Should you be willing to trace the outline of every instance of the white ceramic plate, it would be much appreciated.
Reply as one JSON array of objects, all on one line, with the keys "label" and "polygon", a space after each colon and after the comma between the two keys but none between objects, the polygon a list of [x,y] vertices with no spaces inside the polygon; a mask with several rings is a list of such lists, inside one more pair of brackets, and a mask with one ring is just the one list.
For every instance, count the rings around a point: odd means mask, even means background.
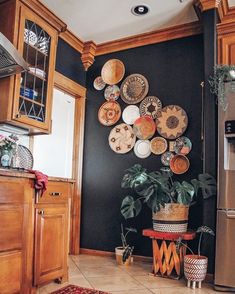
[{"label": "white ceramic plate", "polygon": [[150,156],[151,152],[150,147],[150,141],[148,140],[138,140],[135,144],[134,148],[134,152],[137,157],[142,158],[148,158],[146,157]]},{"label": "white ceramic plate", "polygon": [[123,120],[126,124],[133,125],[136,119],[140,117],[140,112],[138,107],[134,105],[130,105],[128,106],[123,110],[122,117]]}]

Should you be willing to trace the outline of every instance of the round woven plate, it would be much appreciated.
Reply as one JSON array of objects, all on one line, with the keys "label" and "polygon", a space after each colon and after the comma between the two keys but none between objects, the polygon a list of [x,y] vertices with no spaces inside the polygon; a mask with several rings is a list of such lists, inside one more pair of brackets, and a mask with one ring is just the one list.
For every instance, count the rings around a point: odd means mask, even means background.
[{"label": "round woven plate", "polygon": [[114,152],[122,154],[129,152],[134,146],[136,139],[136,137],[132,129],[132,127],[126,124],[122,123],[114,127],[111,131],[109,137],[109,143],[110,147]]},{"label": "round woven plate", "polygon": [[134,152],[137,157],[142,158],[148,158],[146,157],[150,156],[151,152],[150,147],[150,141],[148,140],[138,140],[135,144],[134,148]]},{"label": "round woven plate", "polygon": [[93,85],[96,90],[103,90],[106,84],[103,80],[101,76],[99,76],[94,80]]},{"label": "round woven plate", "polygon": [[167,139],[175,139],[182,135],[185,131],[187,127],[188,123],[188,118],[186,112],[180,107],[176,105],[171,105],[164,107],[158,114],[156,120],[157,128],[160,135]]},{"label": "round woven plate", "polygon": [[122,61],[121,61],[117,59],[109,59],[103,66],[101,72],[101,76],[104,82],[110,85],[112,85],[116,84],[121,81],[124,76],[125,72],[125,67]]},{"label": "round woven plate", "polygon": [[32,169],[33,167],[33,162],[34,162],[32,153],[31,152],[28,148],[24,146],[19,144],[17,147],[16,156],[17,160],[17,166],[15,167],[26,169]]},{"label": "round woven plate", "polygon": [[106,102],[102,105],[101,106],[98,112],[98,118],[100,123],[105,126],[109,126],[113,125],[120,119],[121,115],[121,108],[119,104],[117,102],[113,101],[110,101]]},{"label": "round woven plate", "polygon": [[133,126],[133,130],[138,139],[145,140],[150,139],[154,134],[156,130],[156,126],[152,118],[148,116],[142,116],[135,121]]},{"label": "round woven plate", "polygon": [[189,153],[190,152],[192,148],[192,144],[189,138],[185,137],[179,137],[174,143],[174,152],[178,154],[181,154],[185,155]]},{"label": "round woven plate", "polygon": [[186,156],[179,154],[177,155],[175,155],[170,161],[170,167],[173,173],[178,174],[182,174],[186,172],[189,168],[190,164],[188,158]]},{"label": "round woven plate", "polygon": [[171,160],[174,156],[175,155],[171,152],[167,151],[168,152],[163,153],[161,157],[161,161],[163,165],[168,166],[170,166],[170,162]]},{"label": "round woven plate", "polygon": [[120,94],[120,90],[118,86],[116,85],[113,85],[109,86],[105,89],[104,94],[105,99],[109,101],[114,101],[118,99]]},{"label": "round woven plate", "polygon": [[147,79],[142,75],[138,74],[132,74],[127,77],[123,82],[121,86],[121,96],[122,100],[128,104],[136,104],[143,100],[146,96],[148,92],[149,86]]},{"label": "round woven plate", "polygon": [[126,124],[133,125],[137,118],[138,119],[140,116],[139,108],[135,105],[130,105],[128,106],[123,110],[122,117],[123,120]]},{"label": "round woven plate", "polygon": [[152,152],[153,153],[157,155],[159,155],[163,153],[167,150],[168,145],[166,139],[165,139],[161,137],[156,137],[151,140],[150,148]]},{"label": "round woven plate", "polygon": [[162,109],[162,104],[160,100],[160,99],[155,96],[148,96],[141,102],[140,107],[140,112],[141,116],[145,116],[146,115],[151,116],[154,120],[157,116],[158,111]]}]

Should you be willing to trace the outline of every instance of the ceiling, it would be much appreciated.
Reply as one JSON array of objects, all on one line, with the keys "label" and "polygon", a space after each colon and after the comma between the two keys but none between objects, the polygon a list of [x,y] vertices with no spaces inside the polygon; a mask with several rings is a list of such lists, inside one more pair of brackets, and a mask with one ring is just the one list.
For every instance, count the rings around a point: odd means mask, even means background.
[{"label": "ceiling", "polygon": [[235,0],[228,0],[228,3],[230,7],[235,6]]},{"label": "ceiling", "polygon": [[[192,5],[193,0],[182,0],[182,3],[178,0],[143,0],[143,2],[140,0],[100,0],[96,1],[92,0],[40,0],[68,25],[68,29],[83,41],[88,41],[92,40],[98,44],[101,43],[160,29],[180,24],[192,22],[198,20]],[[135,16],[131,14],[131,9],[134,5],[144,4],[150,7],[150,11],[147,15],[141,16]]]}]

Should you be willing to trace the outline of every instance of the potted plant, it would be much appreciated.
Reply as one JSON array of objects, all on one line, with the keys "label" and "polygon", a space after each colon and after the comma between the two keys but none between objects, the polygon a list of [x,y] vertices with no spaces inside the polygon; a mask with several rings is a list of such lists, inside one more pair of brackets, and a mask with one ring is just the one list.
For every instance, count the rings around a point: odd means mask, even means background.
[{"label": "potted plant", "polygon": [[147,205],[152,210],[153,218],[153,228],[158,231],[171,232],[183,232],[187,231],[188,215],[189,206],[195,202],[199,190],[201,190],[204,198],[208,198],[216,193],[216,182],[214,178],[208,174],[199,174],[197,179],[193,179],[189,182],[185,181],[181,182],[173,179],[173,175],[169,168],[163,168],[159,171],[155,171],[149,172],[139,164],[135,164],[132,168],[127,169],[121,183],[122,188],[131,188],[135,192],[133,196],[127,195],[123,200],[121,206],[121,212],[125,219],[131,218],[137,216],[140,212],[142,208],[142,203]]},{"label": "potted plant", "polygon": [[235,92],[235,86],[230,87],[226,88],[225,83],[231,82],[235,81],[235,65],[218,65],[214,67],[214,75],[209,78],[209,83],[211,87],[211,92],[217,96],[219,100],[219,103],[222,107],[225,112],[226,108],[227,110],[228,104],[226,97],[226,92],[228,88],[230,92]]},{"label": "potted plant", "polygon": [[0,156],[1,166],[4,167],[8,167],[11,165],[11,161],[13,153],[13,150],[16,149],[17,143],[15,142],[19,139],[17,138],[19,137],[12,135],[8,137],[1,135],[0,136]]},{"label": "potted plant", "polygon": [[182,239],[180,237],[177,241],[177,247],[181,246],[181,245],[186,247],[192,253],[184,256],[184,274],[187,280],[187,287],[190,287],[192,281],[192,288],[195,289],[196,283],[197,281],[198,285],[197,283],[198,288],[201,288],[201,282],[205,279],[207,271],[208,258],[206,256],[202,256],[200,253],[202,237],[204,233],[211,234],[209,235],[215,236],[213,230],[206,226],[202,226],[197,229],[196,233],[200,234],[198,245],[198,254],[194,254],[193,252],[186,244],[182,243]]},{"label": "potted plant", "polygon": [[127,235],[131,232],[137,232],[135,228],[129,227],[125,228],[125,233],[124,230],[122,223],[121,225],[121,236],[122,246],[116,247],[115,250],[116,260],[119,265],[130,265],[132,256],[132,254],[134,247],[129,245],[127,242]]}]

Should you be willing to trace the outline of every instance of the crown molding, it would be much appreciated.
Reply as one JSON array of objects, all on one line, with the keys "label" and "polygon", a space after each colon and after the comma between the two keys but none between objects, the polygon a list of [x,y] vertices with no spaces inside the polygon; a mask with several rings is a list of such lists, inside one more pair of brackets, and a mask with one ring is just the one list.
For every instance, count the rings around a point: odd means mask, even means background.
[{"label": "crown molding", "polygon": [[194,4],[199,7],[202,12],[205,11],[212,9],[217,9],[219,7],[221,0],[196,0]]},{"label": "crown molding", "polygon": [[76,50],[80,52],[81,53],[83,52],[84,44],[84,42],[76,36],[69,30],[68,29],[64,32],[60,33],[59,37],[62,39],[72,47]]},{"label": "crown molding", "polygon": [[228,0],[222,0],[218,9],[220,19],[221,23],[235,22],[235,7],[231,7],[231,9],[228,4]]},{"label": "crown molding", "polygon": [[97,45],[92,41],[87,41],[89,42],[85,42],[84,45],[82,54],[81,58],[85,71],[87,71],[90,66],[94,63],[96,52]]},{"label": "crown molding", "polygon": [[202,27],[201,22],[197,21],[191,23],[183,24],[163,29],[137,35],[116,40],[99,44],[97,45],[96,52],[96,56],[119,51],[138,47],[153,44],[171,40],[190,36],[200,34],[202,33]]}]

